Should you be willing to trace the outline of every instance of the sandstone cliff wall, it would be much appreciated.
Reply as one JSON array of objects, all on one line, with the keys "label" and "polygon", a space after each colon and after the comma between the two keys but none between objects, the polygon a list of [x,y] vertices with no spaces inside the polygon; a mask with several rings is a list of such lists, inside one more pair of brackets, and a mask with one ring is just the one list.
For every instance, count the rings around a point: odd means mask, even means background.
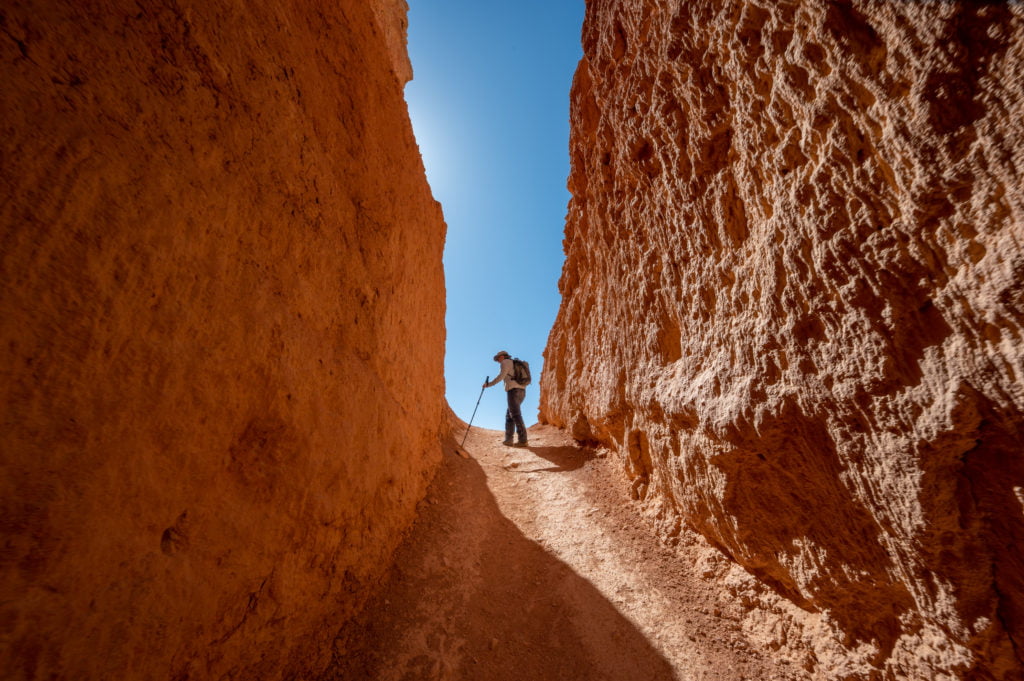
[{"label": "sandstone cliff wall", "polygon": [[396,2],[56,2],[6,2],[1,12],[0,315],[3,435],[0,444],[0,673],[4,679],[117,679],[310,678],[330,660],[332,636],[385,568],[438,459],[443,413],[443,219],[427,185],[402,96],[404,50],[400,41],[404,15]]},{"label": "sandstone cliff wall", "polygon": [[546,348],[541,419],[613,448],[668,538],[686,521],[791,603],[824,616],[848,660],[807,665],[823,678],[882,670],[915,678],[1019,678],[1024,647],[1024,431],[1024,177],[1024,10],[1019,3],[590,0],[583,32],[584,54],[572,88],[571,188],[561,308]]}]

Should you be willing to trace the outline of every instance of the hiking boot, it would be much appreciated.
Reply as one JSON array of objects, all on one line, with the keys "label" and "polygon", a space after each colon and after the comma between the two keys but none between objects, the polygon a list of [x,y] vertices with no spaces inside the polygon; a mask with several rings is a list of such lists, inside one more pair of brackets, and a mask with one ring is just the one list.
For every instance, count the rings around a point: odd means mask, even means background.
[{"label": "hiking boot", "polygon": [[514,444],[512,440],[511,439],[507,439],[501,443],[505,446],[513,446]]},{"label": "hiking boot", "polygon": [[527,447],[529,442],[525,441],[521,441],[516,443],[514,446],[517,447]]}]

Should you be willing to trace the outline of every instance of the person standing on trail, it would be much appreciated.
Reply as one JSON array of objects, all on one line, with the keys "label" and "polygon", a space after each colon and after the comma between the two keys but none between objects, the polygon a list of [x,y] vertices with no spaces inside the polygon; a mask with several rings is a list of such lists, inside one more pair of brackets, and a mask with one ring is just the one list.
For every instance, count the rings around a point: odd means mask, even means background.
[{"label": "person standing on trail", "polygon": [[500,372],[493,381],[483,383],[483,388],[489,388],[503,381],[507,397],[507,404],[504,446],[513,446],[513,432],[518,433],[518,441],[514,446],[523,447],[528,445],[526,429],[521,413],[521,405],[525,397],[525,387],[514,381],[514,364],[511,356],[506,351],[499,351],[493,358],[501,367]]}]

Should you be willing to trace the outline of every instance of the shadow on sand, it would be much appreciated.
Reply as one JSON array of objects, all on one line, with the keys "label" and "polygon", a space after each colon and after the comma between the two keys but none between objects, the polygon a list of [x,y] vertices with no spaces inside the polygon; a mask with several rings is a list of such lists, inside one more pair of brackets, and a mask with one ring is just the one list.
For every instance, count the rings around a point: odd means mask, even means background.
[{"label": "shadow on sand", "polygon": [[546,460],[556,465],[549,467],[526,469],[520,469],[520,472],[567,472],[576,470],[595,457],[594,451],[590,449],[582,449],[572,446],[555,447],[549,446],[531,446],[522,448],[541,458]]},{"label": "shadow on sand", "polygon": [[[669,664],[628,620],[590,583],[521,532],[515,524],[500,512],[479,462],[460,458],[447,448],[443,462],[421,507],[411,534],[397,552],[395,566],[384,588],[357,620],[349,623],[335,638],[335,659],[320,681],[344,679],[419,680],[433,679],[510,681],[561,679],[670,681],[676,678]],[[552,470],[573,470],[586,460],[573,448],[537,447],[530,451],[556,464]]]}]

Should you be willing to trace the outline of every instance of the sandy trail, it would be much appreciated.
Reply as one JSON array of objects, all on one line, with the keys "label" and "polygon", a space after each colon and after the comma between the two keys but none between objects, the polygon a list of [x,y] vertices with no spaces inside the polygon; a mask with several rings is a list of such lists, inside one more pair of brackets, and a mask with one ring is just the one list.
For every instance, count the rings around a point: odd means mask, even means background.
[{"label": "sandy trail", "polygon": [[324,679],[435,680],[567,679],[737,681],[744,679],[805,679],[809,675],[794,662],[773,654],[746,635],[736,598],[722,587],[723,574],[707,546],[685,534],[674,548],[660,543],[629,497],[627,481],[614,462],[578,447],[558,429],[534,425],[529,449],[503,447],[500,432],[473,429],[465,446],[470,458],[459,457],[451,443],[387,583],[361,619],[348,625],[336,640],[336,662]]}]

